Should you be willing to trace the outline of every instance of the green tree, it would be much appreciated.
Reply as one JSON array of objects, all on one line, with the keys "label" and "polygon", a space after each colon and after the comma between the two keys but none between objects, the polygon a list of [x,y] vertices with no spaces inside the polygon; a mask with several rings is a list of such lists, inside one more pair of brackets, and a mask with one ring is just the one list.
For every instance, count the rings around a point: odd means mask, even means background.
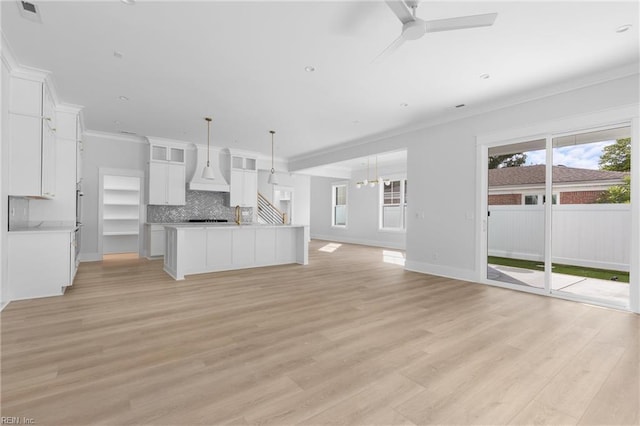
[{"label": "green tree", "polygon": [[599,161],[599,166],[601,170],[618,171],[629,172],[631,169],[631,138],[624,138],[616,140],[616,143],[608,146],[603,149],[603,153]]},{"label": "green tree", "polygon": [[611,186],[608,190],[601,195],[597,201],[599,203],[630,203],[630,185],[631,179],[629,174],[623,178],[624,182],[620,185]]},{"label": "green tree", "polygon": [[492,156],[489,157],[489,162],[488,169],[495,169],[505,167],[518,167],[523,165],[526,161],[527,155],[523,153],[515,153],[517,154],[512,154]]}]

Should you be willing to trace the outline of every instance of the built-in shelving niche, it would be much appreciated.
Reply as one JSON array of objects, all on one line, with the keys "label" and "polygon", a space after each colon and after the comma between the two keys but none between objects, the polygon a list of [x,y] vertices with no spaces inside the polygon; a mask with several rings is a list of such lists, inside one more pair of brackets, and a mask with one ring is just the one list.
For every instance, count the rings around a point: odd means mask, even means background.
[{"label": "built-in shelving niche", "polygon": [[134,252],[138,252],[138,243],[140,224],[140,201],[141,181],[139,177],[105,175],[103,179],[103,254]]}]

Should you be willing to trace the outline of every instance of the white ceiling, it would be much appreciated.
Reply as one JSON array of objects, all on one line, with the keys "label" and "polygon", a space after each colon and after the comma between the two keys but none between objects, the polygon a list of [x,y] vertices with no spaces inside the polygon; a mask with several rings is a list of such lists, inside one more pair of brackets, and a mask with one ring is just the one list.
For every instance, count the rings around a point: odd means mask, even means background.
[{"label": "white ceiling", "polygon": [[[213,115],[212,144],[248,149],[270,154],[270,129],[276,130],[276,156],[289,159],[350,142],[372,139],[378,135],[457,114],[513,95],[639,62],[638,2],[586,1],[481,2],[431,1],[421,3],[417,16],[432,19],[495,12],[499,15],[493,27],[429,34],[419,40],[405,43],[390,59],[373,65],[370,61],[399,35],[401,24],[384,2],[307,1],[159,2],[138,1],[131,7],[117,0],[74,2],[35,1],[41,12],[41,25],[20,17],[16,0],[2,1],[2,29],[20,64],[52,71],[61,101],[85,106],[84,114],[86,129],[109,132],[127,131],[206,144],[206,115]],[[615,29],[624,24],[635,24],[628,32],[618,34]],[[308,65],[315,67],[316,72],[304,72]],[[122,52],[123,58],[114,57],[114,51]],[[489,80],[478,77],[487,72]],[[463,102],[468,107],[454,109]],[[118,100],[122,94],[131,100]]]}]

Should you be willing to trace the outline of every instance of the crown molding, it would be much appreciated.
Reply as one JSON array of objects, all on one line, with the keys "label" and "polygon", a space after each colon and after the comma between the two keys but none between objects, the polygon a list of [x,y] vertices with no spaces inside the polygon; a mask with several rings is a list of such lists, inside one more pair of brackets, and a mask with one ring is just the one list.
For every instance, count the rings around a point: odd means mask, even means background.
[{"label": "crown molding", "polygon": [[143,144],[147,145],[148,141],[146,137],[137,135],[132,135],[116,133],[106,132],[90,130],[83,131],[83,136],[88,136],[102,139],[117,140],[115,141],[129,142]]},{"label": "crown molding", "polygon": [[5,64],[11,73],[12,72],[19,67],[18,63],[12,50],[9,44],[3,31],[0,30],[1,40],[1,54],[2,60]]},{"label": "crown molding", "polygon": [[66,103],[59,103],[61,104],[56,104],[56,110],[61,112],[65,112],[73,114],[79,114],[84,107],[79,105],[72,104]]}]

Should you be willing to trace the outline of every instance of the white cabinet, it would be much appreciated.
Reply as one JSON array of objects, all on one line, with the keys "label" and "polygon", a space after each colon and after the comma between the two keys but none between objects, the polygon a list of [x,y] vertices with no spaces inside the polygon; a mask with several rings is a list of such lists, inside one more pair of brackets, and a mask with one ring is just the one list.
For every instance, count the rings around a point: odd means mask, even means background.
[{"label": "white cabinet", "polygon": [[145,224],[146,244],[146,252],[147,257],[155,257],[164,255],[165,245],[165,230],[163,225],[157,224]]},{"label": "white cabinet", "polygon": [[16,77],[12,77],[11,82],[9,113],[10,127],[9,154],[9,195],[42,198],[55,198],[56,172],[55,168],[56,152],[56,123],[55,106],[46,82]]},{"label": "white cabinet", "polygon": [[206,249],[207,255],[206,264],[207,268],[223,268],[232,263],[233,231],[232,229],[207,229],[207,240]]},{"label": "white cabinet", "polygon": [[76,183],[80,183],[82,180],[82,166],[84,151],[84,147],[82,139],[82,131],[80,119],[79,114],[76,117]]},{"label": "white cabinet", "polygon": [[185,275],[291,263],[308,264],[308,236],[309,228],[304,226],[263,225],[219,226],[191,226],[166,224],[166,231],[164,265],[164,270],[174,278],[178,280],[184,279]]},{"label": "white cabinet", "polygon": [[231,154],[230,183],[230,206],[253,207],[257,206],[257,174],[256,159],[248,156]]},{"label": "white cabinet", "polygon": [[58,231],[42,231],[8,232],[8,272],[10,299],[15,300],[62,295],[65,287],[72,285],[76,270],[75,247],[74,243],[75,237],[75,231],[67,229]]},{"label": "white cabinet", "polygon": [[185,149],[182,147],[152,143],[150,145],[149,180],[148,204],[153,205],[185,205]]}]

